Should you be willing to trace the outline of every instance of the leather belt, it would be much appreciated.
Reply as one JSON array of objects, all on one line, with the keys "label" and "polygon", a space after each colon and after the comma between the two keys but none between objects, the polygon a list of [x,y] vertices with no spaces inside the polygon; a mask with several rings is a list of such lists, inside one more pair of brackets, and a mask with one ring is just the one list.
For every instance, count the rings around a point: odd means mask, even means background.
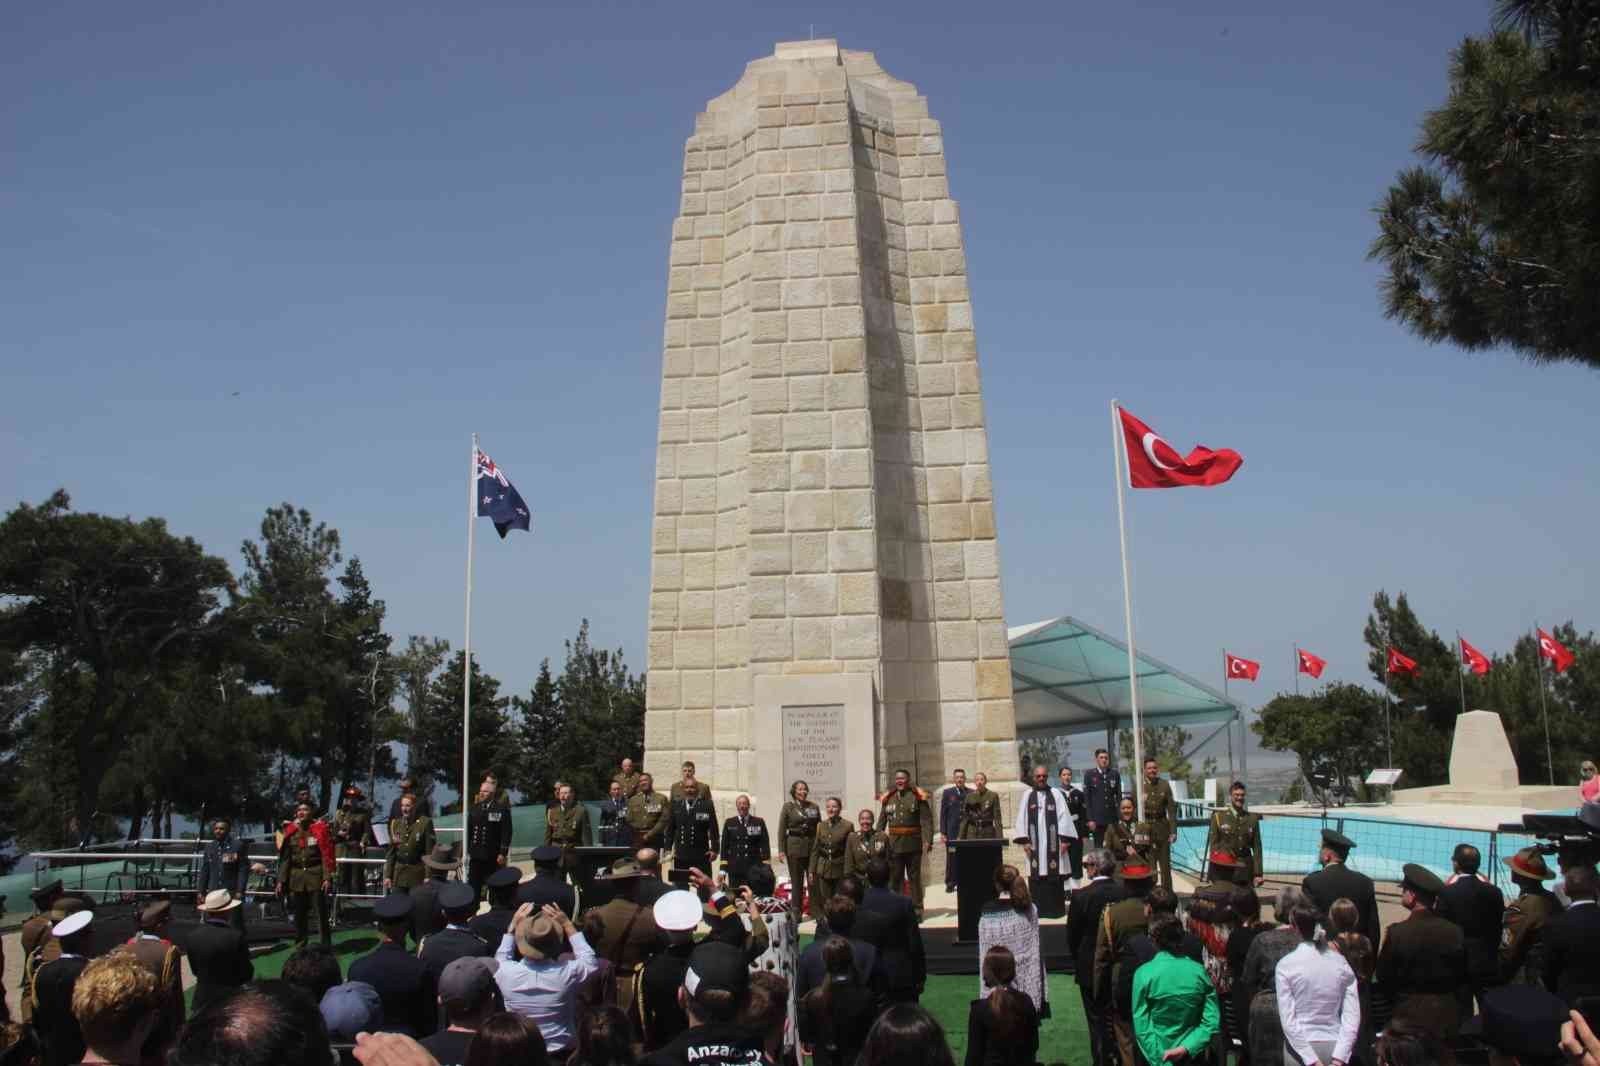
[{"label": "leather belt", "polygon": [[909,835],[920,834],[921,830],[920,826],[896,826],[890,825],[887,830],[892,835],[900,836]]}]

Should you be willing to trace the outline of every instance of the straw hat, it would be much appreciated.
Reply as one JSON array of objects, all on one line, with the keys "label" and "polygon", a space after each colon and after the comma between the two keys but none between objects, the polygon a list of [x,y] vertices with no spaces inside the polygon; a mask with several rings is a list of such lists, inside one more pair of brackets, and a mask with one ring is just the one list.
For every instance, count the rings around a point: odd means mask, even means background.
[{"label": "straw hat", "polygon": [[235,899],[227,889],[216,889],[207,893],[199,909],[203,914],[218,914],[227,912],[241,905],[241,901]]}]

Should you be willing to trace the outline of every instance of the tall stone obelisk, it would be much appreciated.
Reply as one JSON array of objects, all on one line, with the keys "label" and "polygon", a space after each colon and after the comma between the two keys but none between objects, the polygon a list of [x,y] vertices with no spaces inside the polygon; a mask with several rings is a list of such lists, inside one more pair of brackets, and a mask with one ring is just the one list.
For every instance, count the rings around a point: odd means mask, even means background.
[{"label": "tall stone obelisk", "polygon": [[645,762],[664,791],[686,758],[718,793],[751,791],[761,811],[774,815],[791,776],[819,777],[853,812],[902,765],[930,787],[957,766],[1014,783],[1019,771],[985,423],[958,206],[949,194],[941,130],[914,87],[885,73],[870,53],[840,50],[832,39],[779,44],[701,114],[686,145],[680,213],[672,230],[653,532]]}]

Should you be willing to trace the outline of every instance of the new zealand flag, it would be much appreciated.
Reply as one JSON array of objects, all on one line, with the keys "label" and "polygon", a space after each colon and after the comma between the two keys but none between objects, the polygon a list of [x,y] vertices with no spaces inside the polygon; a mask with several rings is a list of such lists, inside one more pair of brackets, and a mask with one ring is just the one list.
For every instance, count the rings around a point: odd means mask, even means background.
[{"label": "new zealand flag", "polygon": [[500,537],[504,539],[512,528],[531,531],[531,515],[522,497],[493,461],[480,449],[476,453],[478,516],[491,518]]}]

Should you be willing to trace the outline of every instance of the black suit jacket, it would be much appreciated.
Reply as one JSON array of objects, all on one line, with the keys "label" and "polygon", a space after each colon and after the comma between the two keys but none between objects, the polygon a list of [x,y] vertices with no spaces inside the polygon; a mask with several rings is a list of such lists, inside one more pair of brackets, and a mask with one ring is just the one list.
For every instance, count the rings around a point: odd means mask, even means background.
[{"label": "black suit jacket", "polygon": [[1469,985],[1464,937],[1459,927],[1431,912],[1421,911],[1389,926],[1377,958],[1375,976],[1379,992],[1386,999],[1402,1004],[1408,995],[1460,995]]},{"label": "black suit jacket", "polygon": [[1122,786],[1119,773],[1114,766],[1102,771],[1096,767],[1087,772],[1084,779],[1085,815],[1086,820],[1094,821],[1102,829],[1118,820],[1118,810],[1122,796]]},{"label": "black suit jacket", "polygon": [[463,927],[448,927],[430,935],[418,951],[418,957],[425,966],[435,985],[444,968],[451,962],[464,957],[491,957],[499,943],[491,944]]},{"label": "black suit jacket", "polygon": [[[795,989],[797,1000],[803,999],[806,993],[819,986],[826,974],[822,951],[828,936],[820,936],[799,955],[796,966],[796,984]],[[874,994],[881,1000],[885,983],[876,947],[855,935],[847,938],[851,946],[856,971],[866,985],[873,990]]]},{"label": "black suit jacket", "polygon": [[1348,868],[1342,863],[1333,863],[1305,878],[1302,887],[1324,914],[1338,899],[1347,898],[1357,905],[1360,916],[1359,931],[1368,937],[1370,942],[1376,945],[1382,942],[1374,886],[1370,878]]},{"label": "black suit jacket", "polygon": [[574,888],[558,876],[538,872],[533,878],[520,884],[517,891],[517,904],[532,903],[537,908],[549,903],[555,905],[571,918],[575,918],[576,896]]},{"label": "black suit jacket", "polygon": [[414,904],[411,920],[413,940],[420,945],[423,939],[444,928],[445,920],[437,900],[439,889],[447,882],[434,880],[430,872],[427,880],[413,888],[409,892]]},{"label": "black suit jacket", "polygon": [[1577,1009],[1578,998],[1600,996],[1600,907],[1593,902],[1575,902],[1548,923],[1544,933],[1545,948],[1544,979],[1545,987],[1563,998],[1571,1009]]},{"label": "black suit jacket", "polygon": [[926,962],[924,946],[913,902],[910,898],[879,887],[868,887],[855,918],[859,927],[863,913],[881,916],[883,922],[875,940],[868,938],[878,950],[889,995],[902,998],[918,994],[926,979]]},{"label": "black suit jacket", "polygon": [[35,987],[37,994],[33,1025],[43,1045],[45,1066],[65,1066],[80,1062],[87,1048],[70,1006],[76,981],[90,960],[82,956],[62,956],[39,967],[35,979]]},{"label": "black suit jacket", "polygon": [[1476,876],[1456,875],[1446,886],[1437,901],[1435,912],[1460,927],[1465,937],[1469,974],[1475,983],[1481,985],[1498,983],[1498,951],[1501,935],[1505,903],[1500,889]]},{"label": "black suit jacket", "polygon": [[246,938],[242,932],[227,923],[227,918],[204,920],[186,934],[185,945],[189,962],[196,979],[191,1015],[213,1000],[220,998],[232,990],[252,980],[254,973]]},{"label": "black suit jacket", "polygon": [[377,990],[383,1005],[385,1031],[395,1031],[418,1037],[429,1035],[434,1030],[437,1013],[435,980],[422,960],[411,954],[402,944],[384,943],[370,953],[354,961],[349,967],[348,980],[366,982]]},{"label": "black suit jacket", "polygon": [[1122,887],[1110,878],[1098,878],[1072,894],[1067,915],[1067,936],[1069,952],[1074,961],[1075,979],[1081,988],[1092,988],[1093,961],[1097,931],[1100,925],[1105,907],[1124,898],[1126,894]]}]

